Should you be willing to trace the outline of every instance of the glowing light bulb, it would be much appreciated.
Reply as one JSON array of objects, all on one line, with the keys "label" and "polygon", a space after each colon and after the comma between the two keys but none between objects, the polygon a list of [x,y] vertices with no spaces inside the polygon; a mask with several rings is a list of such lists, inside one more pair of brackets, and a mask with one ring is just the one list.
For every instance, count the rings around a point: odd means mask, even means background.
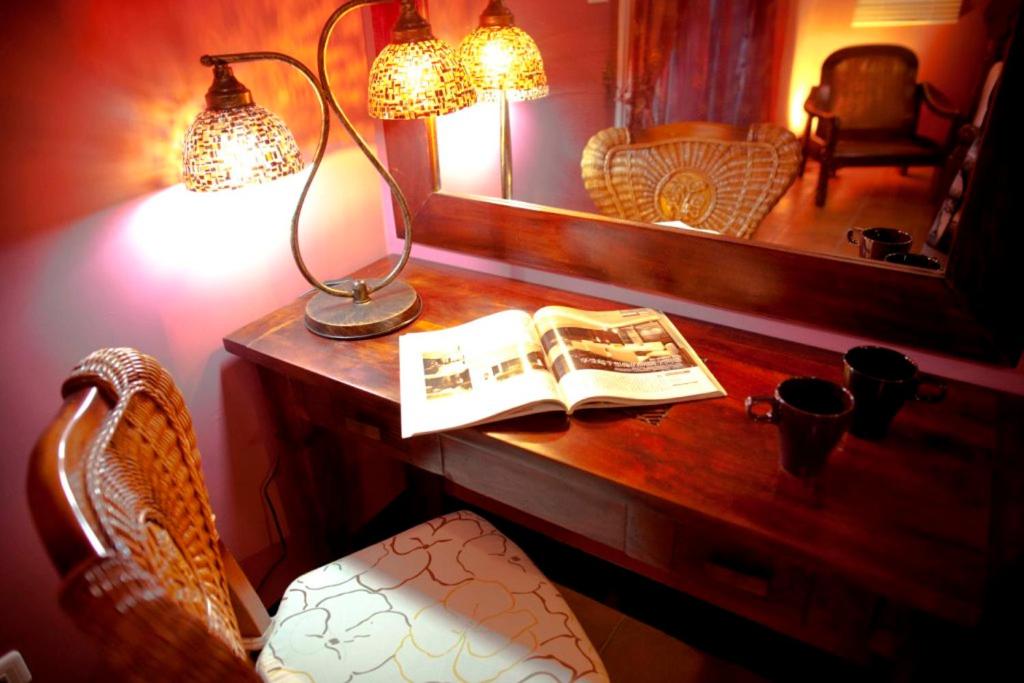
[{"label": "glowing light bulb", "polygon": [[280,118],[256,104],[225,109],[208,109],[200,113],[186,134],[184,142],[184,181],[187,188],[194,191],[210,191],[241,188],[246,185],[265,182],[300,171],[302,167],[301,157],[294,137]]},{"label": "glowing light bulb", "polygon": [[512,66],[515,55],[514,50],[503,40],[499,38],[486,43],[480,51],[480,61],[485,71],[490,74],[490,78],[504,82],[507,77]]},{"label": "glowing light bulb", "polygon": [[532,38],[520,28],[513,26],[481,26],[465,38],[460,46],[460,58],[481,101],[495,101],[503,91],[509,100],[516,101],[531,100],[547,96],[549,88],[541,54]]}]

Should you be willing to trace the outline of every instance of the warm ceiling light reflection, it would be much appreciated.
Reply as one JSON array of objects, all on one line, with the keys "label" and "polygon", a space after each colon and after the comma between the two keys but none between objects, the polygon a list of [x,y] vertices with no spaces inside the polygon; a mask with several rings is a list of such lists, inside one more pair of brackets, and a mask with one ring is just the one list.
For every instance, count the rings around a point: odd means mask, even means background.
[{"label": "warm ceiling light reflection", "polygon": [[309,169],[265,184],[239,189],[231,192],[209,193],[190,192],[181,183],[146,198],[125,219],[121,230],[125,248],[132,254],[124,261],[140,263],[143,272],[153,276],[173,278],[182,283],[219,283],[251,277],[276,260],[287,258],[289,233],[280,227],[290,220],[296,198],[308,173]]}]

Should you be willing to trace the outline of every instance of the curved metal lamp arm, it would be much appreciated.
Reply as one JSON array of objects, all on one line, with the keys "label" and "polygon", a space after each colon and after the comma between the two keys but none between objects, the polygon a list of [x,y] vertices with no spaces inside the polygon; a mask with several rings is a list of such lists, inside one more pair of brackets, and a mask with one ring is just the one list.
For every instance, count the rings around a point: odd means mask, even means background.
[{"label": "curved metal lamp arm", "polygon": [[200,61],[205,66],[234,63],[268,60],[281,61],[295,68],[309,81],[317,95],[321,110],[321,133],[315,152],[311,171],[304,185],[294,212],[291,225],[291,249],[295,263],[306,280],[317,289],[333,296],[356,298],[358,294],[354,291],[334,288],[317,279],[308,269],[301,254],[298,236],[299,221],[304,203],[323,158],[328,140],[330,127],[330,111],[320,83],[315,74],[301,62],[286,54],[274,52],[251,52],[213,55],[204,55]]},{"label": "curved metal lamp arm", "polygon": [[399,206],[403,225],[404,242],[401,257],[386,277],[372,285],[367,284],[367,292],[371,293],[384,287],[395,279],[408,261],[412,245],[412,220],[406,197],[397,182],[376,156],[343,111],[332,89],[326,67],[326,54],[329,41],[336,24],[348,13],[359,8],[391,2],[396,0],[352,0],[336,9],[328,19],[322,30],[318,46],[318,70],[324,93],[331,107],[351,137],[389,186],[393,197]]}]

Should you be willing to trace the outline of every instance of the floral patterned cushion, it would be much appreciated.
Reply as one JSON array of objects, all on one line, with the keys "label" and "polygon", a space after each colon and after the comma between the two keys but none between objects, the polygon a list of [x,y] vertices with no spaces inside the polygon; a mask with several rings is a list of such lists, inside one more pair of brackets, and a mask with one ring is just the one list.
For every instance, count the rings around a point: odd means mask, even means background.
[{"label": "floral patterned cushion", "polygon": [[514,543],[476,514],[464,511],[438,518],[297,578],[285,592],[268,643],[256,664],[261,676],[270,681],[492,681],[499,683],[518,681],[608,681],[604,666],[579,623],[555,588]]}]

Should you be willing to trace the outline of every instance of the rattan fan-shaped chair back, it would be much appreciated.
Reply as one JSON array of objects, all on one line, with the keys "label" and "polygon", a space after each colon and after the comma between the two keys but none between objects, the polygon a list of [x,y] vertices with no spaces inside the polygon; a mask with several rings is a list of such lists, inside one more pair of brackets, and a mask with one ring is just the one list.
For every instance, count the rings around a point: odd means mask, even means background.
[{"label": "rattan fan-shaped chair back", "polygon": [[594,135],[583,150],[581,172],[585,188],[599,211],[607,216],[647,222],[681,221],[691,226],[737,237],[749,238],[763,218],[794,181],[799,166],[800,148],[797,139],[786,129],[765,122],[745,128],[710,122],[684,122],[655,127],[632,135],[627,128],[607,128]]},{"label": "rattan fan-shaped chair back", "polygon": [[95,636],[103,646],[106,665],[119,679],[155,681],[259,680],[246,658],[202,473],[190,416],[170,376],[155,360],[132,349],[104,349],[89,356],[78,365],[63,386],[65,404],[34,450],[28,489],[35,523],[57,568],[64,577],[60,602],[81,629]]}]

